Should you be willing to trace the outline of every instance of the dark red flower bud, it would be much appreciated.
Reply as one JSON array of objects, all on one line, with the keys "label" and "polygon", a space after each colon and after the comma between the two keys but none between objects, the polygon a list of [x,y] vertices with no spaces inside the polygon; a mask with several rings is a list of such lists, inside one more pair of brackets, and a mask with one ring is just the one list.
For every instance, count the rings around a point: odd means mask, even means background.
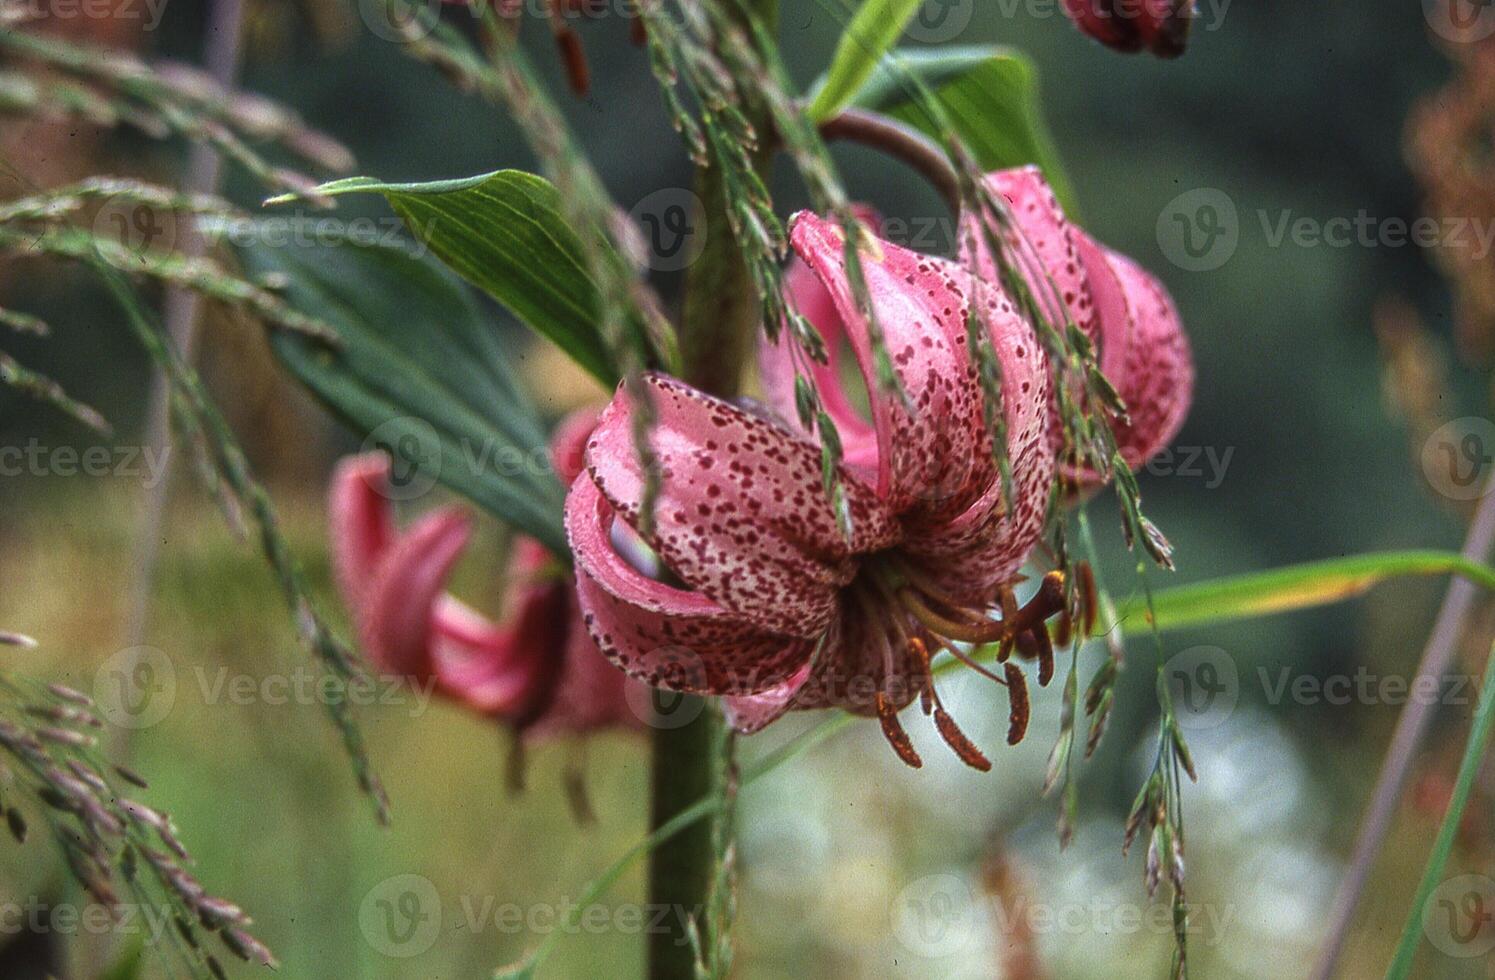
[{"label": "dark red flower bud", "polygon": [[1067,14],[1085,34],[1116,50],[1131,52],[1146,50],[1159,57],[1170,58],[1180,56],[1184,51],[1196,0],[1064,0],[1064,8]]}]

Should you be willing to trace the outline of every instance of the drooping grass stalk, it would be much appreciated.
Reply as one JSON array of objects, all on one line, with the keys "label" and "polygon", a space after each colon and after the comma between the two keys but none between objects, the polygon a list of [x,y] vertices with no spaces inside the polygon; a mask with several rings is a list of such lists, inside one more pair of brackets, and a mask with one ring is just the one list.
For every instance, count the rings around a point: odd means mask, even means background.
[{"label": "drooping grass stalk", "polygon": [[[731,172],[722,159],[698,164],[697,193],[705,206],[704,249],[688,275],[680,327],[683,377],[715,395],[730,397],[738,394],[743,367],[760,325],[762,305],[744,254],[745,228],[736,220],[746,204],[730,182]],[[707,914],[713,904],[731,903],[714,886],[731,887],[730,877],[718,878],[719,854],[732,847],[720,808],[709,819],[667,840],[651,852],[648,880],[650,906],[688,911],[695,930],[680,932],[681,915],[668,916],[672,927],[651,932],[648,951],[648,976],[653,980],[691,980],[698,976],[697,947],[704,959],[718,963],[728,959],[726,937],[713,934],[712,924],[724,925],[729,919]],[[675,729],[660,728],[653,733],[650,827],[667,827],[700,799],[715,793],[724,805],[732,798],[733,738],[716,707],[708,703],[692,722]],[[734,108],[761,133],[772,123],[762,102],[744,100]],[[777,0],[751,0],[752,14],[765,24],[777,25]],[[751,160],[761,185],[769,160],[762,148]]]}]

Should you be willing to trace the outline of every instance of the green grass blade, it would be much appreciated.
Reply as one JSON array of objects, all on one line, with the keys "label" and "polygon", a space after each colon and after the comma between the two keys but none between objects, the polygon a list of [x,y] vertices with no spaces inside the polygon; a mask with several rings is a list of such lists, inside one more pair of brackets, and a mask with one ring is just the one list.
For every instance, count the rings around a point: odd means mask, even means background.
[{"label": "green grass blade", "polygon": [[1480,697],[1456,780],[1455,788],[1408,916],[1396,953],[1387,973],[1389,980],[1405,980],[1409,975],[1423,929],[1424,909],[1441,879],[1495,725],[1495,647],[1487,659]]}]

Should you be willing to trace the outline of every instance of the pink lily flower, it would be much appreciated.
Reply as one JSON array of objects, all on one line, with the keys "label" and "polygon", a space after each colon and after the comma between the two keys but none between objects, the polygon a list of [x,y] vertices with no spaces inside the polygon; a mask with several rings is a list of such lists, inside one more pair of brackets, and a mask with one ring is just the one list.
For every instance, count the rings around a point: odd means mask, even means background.
[{"label": "pink lily flower", "polygon": [[[861,263],[894,370],[912,409],[877,385],[867,323],[856,308],[845,270],[840,227],[805,212],[791,221],[790,242],[805,265],[793,275],[793,298],[825,331],[831,351],[847,340],[870,395],[870,422],[859,419],[830,369],[819,372],[825,403],[841,430],[846,450],[840,473],[853,530],[845,536],[821,486],[819,445],[768,414],[723,401],[663,375],[644,376],[657,413],[652,445],[662,477],[651,529],[640,520],[645,479],[631,440],[633,402],[620,389],[586,445],[587,470],[573,482],[565,509],[584,621],[601,650],[628,674],[656,687],[722,696],[733,726],[754,732],[791,709],[837,707],[879,717],[889,740],[906,763],[921,764],[896,714],[918,697],[951,747],[973,767],[991,766],[940,706],[928,668],[931,648],[1045,632],[1043,620],[1062,606],[1062,583],[1049,578],[1030,605],[1018,610],[1009,590],[1020,566],[1039,539],[1056,459],[1048,436],[1051,389],[1045,356],[1030,325],[995,288],[983,292],[991,338],[1004,372],[1003,405],[1014,486],[1006,502],[984,419],[984,398],[967,348],[966,313],[975,293],[965,267],[866,236]],[[616,548],[613,527],[616,520],[641,535],[673,576],[668,581],[642,573]],[[769,390],[793,387],[787,347],[765,370]],[[984,615],[1000,601],[1008,613],[1001,622]],[[1027,691],[1013,688],[1014,721]]]},{"label": "pink lily flower", "polygon": [[1161,58],[1173,58],[1184,54],[1191,21],[1195,11],[1195,0],[1064,0],[1064,11],[1082,32],[1110,48],[1129,53],[1145,50]]},{"label": "pink lily flower", "polygon": [[[336,581],[352,613],[363,649],[380,671],[434,684],[446,696],[503,721],[530,738],[640,724],[625,698],[626,678],[601,655],[582,626],[573,588],[563,566],[536,539],[517,537],[510,560],[504,618],[497,624],[443,590],[471,535],[471,521],[459,506],[437,508],[401,531],[396,525],[386,491],[390,462],[381,452],[344,459],[335,472],[330,495],[332,554]],[[596,416],[581,411],[564,422],[551,445],[554,465],[564,481],[581,471],[583,448]]]},{"label": "pink lily flower", "polygon": [[[1035,166],[989,173],[989,187],[1007,200],[1017,229],[1016,263],[1046,318],[1060,328],[1066,313],[1096,344],[1100,370],[1122,398],[1128,417],[1111,420],[1119,449],[1126,463],[1135,470],[1171,442],[1183,424],[1191,402],[1194,377],[1191,353],[1176,306],[1161,283],[1129,258],[1107,248],[1067,221],[1054,193]],[[998,271],[978,228],[962,237],[962,261],[986,282],[997,282]],[[1100,478],[1093,472],[1065,466],[1065,474],[1083,485],[1096,485]],[[1056,440],[1063,440],[1056,415],[1054,431]]]}]

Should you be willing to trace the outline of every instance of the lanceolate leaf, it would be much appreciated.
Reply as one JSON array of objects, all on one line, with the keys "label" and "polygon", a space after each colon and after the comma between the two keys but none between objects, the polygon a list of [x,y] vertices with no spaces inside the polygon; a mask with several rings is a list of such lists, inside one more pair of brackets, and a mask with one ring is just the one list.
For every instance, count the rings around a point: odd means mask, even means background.
[{"label": "lanceolate leaf", "polygon": [[1077,214],[1073,193],[1041,113],[1037,73],[1031,61],[1013,49],[997,46],[965,46],[933,49],[898,49],[878,64],[854,98],[857,106],[884,111],[938,138],[942,134],[914,98],[910,74],[920,80],[940,102],[953,125],[984,171],[1030,164],[1039,165],[1068,213]]},{"label": "lanceolate leaf", "polygon": [[850,103],[919,7],[921,0],[863,0],[859,9],[844,31],[834,53],[831,65],[818,87],[808,111],[810,118],[818,123],[829,119]]},{"label": "lanceolate leaf", "polygon": [[587,270],[581,241],[560,215],[556,188],[539,176],[518,170],[505,170],[463,179],[421,183],[385,183],[369,177],[346,178],[317,187],[310,195],[333,196],[352,193],[381,193],[417,238],[459,274],[494,297],[538,333],[560,346],[581,366],[611,388],[620,378],[600,329],[600,296]]},{"label": "lanceolate leaf", "polygon": [[246,263],[258,273],[279,272],[289,277],[286,299],[303,311],[322,318],[336,329],[340,341],[335,350],[284,331],[271,338],[275,351],[291,372],[359,433],[397,457],[397,489],[412,497],[439,480],[499,517],[544,541],[557,554],[567,553],[561,520],[563,490],[549,467],[546,440],[536,411],[512,377],[497,330],[476,308],[462,284],[433,261],[416,258],[397,247],[344,240],[334,246],[276,248],[257,243],[243,248]]},{"label": "lanceolate leaf", "polygon": [[[1219,623],[1327,604],[1359,596],[1377,584],[1396,577],[1457,574],[1488,590],[1495,591],[1495,570],[1450,552],[1407,551],[1382,553],[1308,563],[1268,571],[1159,590],[1153,594],[1152,609],[1159,630]],[[1147,629],[1151,625],[1147,601],[1140,595],[1118,602],[1117,619],[1127,629]]]}]

